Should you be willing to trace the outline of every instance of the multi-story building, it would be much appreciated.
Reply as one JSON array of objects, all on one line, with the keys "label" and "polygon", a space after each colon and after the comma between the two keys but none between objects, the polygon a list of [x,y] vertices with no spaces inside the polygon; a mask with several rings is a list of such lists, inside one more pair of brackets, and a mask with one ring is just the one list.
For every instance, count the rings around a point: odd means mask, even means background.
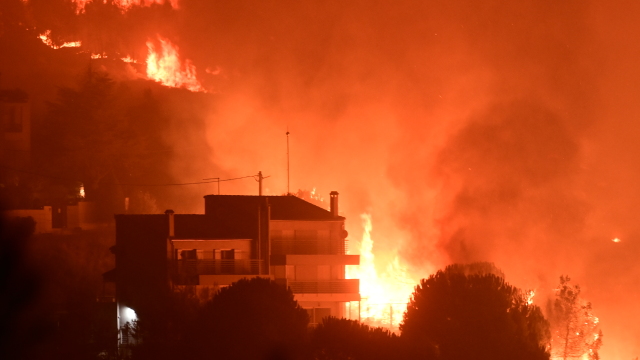
[{"label": "multi-story building", "polygon": [[23,169],[29,164],[31,148],[31,132],[30,109],[28,95],[20,90],[16,89],[14,90],[0,90],[0,139],[0,163],[8,167],[14,168]]},{"label": "multi-story building", "polygon": [[120,326],[130,320],[134,310],[160,298],[169,291],[188,286],[197,288],[226,286],[244,277],[268,277],[290,288],[299,304],[309,312],[312,325],[326,316],[346,317],[346,303],[360,300],[358,279],[345,279],[345,265],[359,265],[359,255],[347,255],[347,233],[344,227],[345,218],[338,215],[338,192],[331,192],[331,211],[326,210],[294,196],[251,196],[211,195],[205,196],[205,211],[204,215],[176,214],[171,210],[159,215],[116,215],[116,269],[108,275],[116,281],[116,293]]}]

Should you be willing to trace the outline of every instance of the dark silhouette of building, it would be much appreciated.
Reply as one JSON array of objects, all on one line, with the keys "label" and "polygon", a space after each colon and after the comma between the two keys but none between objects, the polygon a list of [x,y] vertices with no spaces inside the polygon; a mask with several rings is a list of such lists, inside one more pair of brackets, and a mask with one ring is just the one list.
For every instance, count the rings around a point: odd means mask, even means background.
[{"label": "dark silhouette of building", "polygon": [[0,90],[0,133],[1,139],[0,144],[0,157],[1,161],[5,166],[22,169],[28,165],[30,160],[31,144],[31,132],[30,109],[28,95],[22,90],[17,89],[13,90]]},{"label": "dark silhouette of building", "polygon": [[346,233],[344,226],[345,218],[338,215],[338,192],[331,192],[331,211],[326,210],[294,196],[255,196],[211,195],[205,196],[205,214],[177,214],[168,209],[165,214],[143,215],[116,215],[116,244],[113,250],[116,256],[116,269],[104,275],[106,280],[116,282],[116,299],[118,306],[119,327],[135,318],[135,312],[151,303],[158,303],[166,293],[189,286],[197,288],[226,286],[242,278],[267,277],[290,288],[299,304],[309,312],[312,324],[327,316],[345,317],[346,303],[360,300],[358,279],[345,279],[345,265],[359,265],[359,255],[348,255]]}]

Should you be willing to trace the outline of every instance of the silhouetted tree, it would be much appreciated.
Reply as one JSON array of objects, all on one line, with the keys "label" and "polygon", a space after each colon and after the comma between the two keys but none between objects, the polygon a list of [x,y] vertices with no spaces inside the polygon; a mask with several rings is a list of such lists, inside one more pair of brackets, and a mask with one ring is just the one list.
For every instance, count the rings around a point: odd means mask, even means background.
[{"label": "silhouetted tree", "polygon": [[341,319],[333,317],[328,317],[312,331],[311,346],[313,353],[313,358],[317,360],[345,360],[350,359],[354,360],[365,359],[395,359],[402,358],[404,350],[400,343],[399,337],[384,328],[374,328],[361,323],[355,320]]},{"label": "silhouetted tree", "polygon": [[131,324],[124,324],[121,330],[126,330],[133,341],[127,346],[133,360],[155,360],[184,358],[187,353],[190,359],[200,350],[211,346],[211,340],[200,343],[189,337],[198,336],[198,318],[202,310],[202,303],[211,300],[213,294],[206,291],[197,292],[194,287],[186,287],[181,289],[169,290],[161,296],[149,298],[139,298],[137,302],[137,312],[138,320]]},{"label": "silhouetted tree", "polygon": [[598,351],[602,344],[603,333],[598,328],[598,319],[593,313],[591,304],[580,297],[580,285],[569,285],[569,276],[561,276],[559,285],[556,291],[556,298],[548,307],[549,316],[552,332],[552,353],[555,358],[562,359],[581,358],[586,354],[591,359],[595,360],[599,359]]},{"label": "silhouetted tree", "polygon": [[39,294],[39,280],[32,268],[28,263],[26,251],[29,246],[29,241],[35,229],[35,222],[31,217],[7,219],[4,217],[2,199],[0,199],[0,334],[0,353],[3,359],[17,359],[28,358],[34,345],[38,344],[47,332],[42,328],[34,315],[33,306]]},{"label": "silhouetted tree", "polygon": [[307,326],[309,321],[307,312],[299,306],[290,290],[268,279],[262,278],[242,279],[220,290],[211,301],[204,305],[194,329],[194,335],[189,337],[197,342],[194,346],[200,346],[207,358],[214,356],[224,359],[262,359],[266,357],[289,358],[295,357],[300,351],[306,340]]},{"label": "silhouetted tree", "polygon": [[[77,180],[66,186],[78,188],[80,181],[84,186],[87,199],[109,204],[117,196],[116,206],[122,207],[122,197],[135,197],[140,189],[124,189],[116,184],[142,182],[150,182],[150,178],[165,172],[165,166],[154,165],[159,157],[166,157],[168,150],[162,139],[161,133],[168,120],[163,113],[158,102],[149,90],[144,91],[139,94],[124,83],[114,81],[107,73],[90,69],[82,75],[76,87],[63,87],[59,89],[56,101],[49,103],[47,118],[47,137],[39,139],[48,150],[44,155],[46,159],[42,165],[48,173],[60,179]],[[118,208],[105,211],[110,217],[114,211],[122,211]],[[124,194],[125,190],[132,194]]]},{"label": "silhouetted tree", "polygon": [[414,357],[429,357],[434,355],[439,359],[449,360],[478,359],[549,359],[547,348],[549,337],[548,323],[537,306],[529,304],[523,292],[507,283],[503,278],[485,270],[472,271],[467,275],[469,267],[456,266],[449,266],[426,279],[422,279],[413,294],[401,325],[402,337],[414,353]]}]

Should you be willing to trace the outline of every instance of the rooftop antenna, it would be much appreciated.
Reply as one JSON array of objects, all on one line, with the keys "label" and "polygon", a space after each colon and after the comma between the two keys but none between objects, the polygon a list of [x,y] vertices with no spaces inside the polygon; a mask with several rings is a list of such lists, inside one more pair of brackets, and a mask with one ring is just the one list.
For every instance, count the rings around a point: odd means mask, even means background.
[{"label": "rooftop antenna", "polygon": [[287,138],[287,195],[290,195],[290,185],[289,172],[290,174],[289,167],[289,136],[290,132],[288,130],[288,125],[286,134]]}]

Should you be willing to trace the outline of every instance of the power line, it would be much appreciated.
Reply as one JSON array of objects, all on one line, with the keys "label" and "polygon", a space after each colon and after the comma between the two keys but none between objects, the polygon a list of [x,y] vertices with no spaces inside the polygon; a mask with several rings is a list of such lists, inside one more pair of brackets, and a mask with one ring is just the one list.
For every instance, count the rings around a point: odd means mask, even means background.
[{"label": "power line", "polygon": [[[234,178],[214,180],[210,179],[203,179],[206,180],[212,180],[210,181],[205,181],[182,183],[151,184],[142,184],[120,183],[114,183],[104,182],[101,184],[109,185],[132,186],[149,187],[172,186],[179,186],[192,185],[207,184],[216,182],[221,181],[230,181],[242,179],[247,178],[253,178],[256,176],[254,175],[247,176]],[[35,172],[0,165],[0,168],[3,168],[15,171],[52,179],[71,181],[78,182],[83,182],[81,180],[62,177],[47,175]]]}]

